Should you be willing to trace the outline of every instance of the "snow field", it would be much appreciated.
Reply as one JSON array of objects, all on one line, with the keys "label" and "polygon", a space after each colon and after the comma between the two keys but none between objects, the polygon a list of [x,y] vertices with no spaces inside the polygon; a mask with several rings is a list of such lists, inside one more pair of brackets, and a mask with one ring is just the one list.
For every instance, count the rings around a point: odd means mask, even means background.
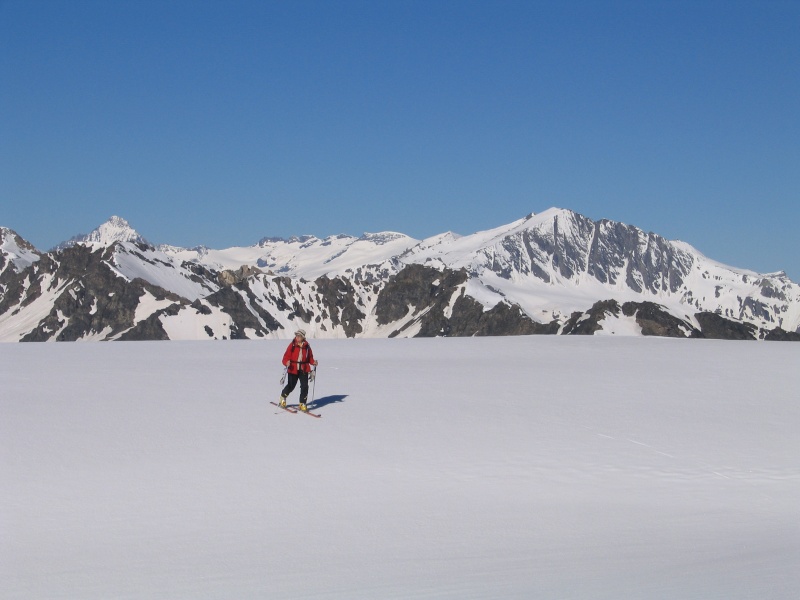
[{"label": "snow field", "polygon": [[268,401],[277,399],[284,341],[0,345],[0,481],[0,598],[21,598],[527,598],[795,599],[800,593],[800,408],[796,401],[800,347],[794,344],[639,338],[538,336],[513,338],[310,340],[320,364],[315,392],[321,420],[276,410]]}]

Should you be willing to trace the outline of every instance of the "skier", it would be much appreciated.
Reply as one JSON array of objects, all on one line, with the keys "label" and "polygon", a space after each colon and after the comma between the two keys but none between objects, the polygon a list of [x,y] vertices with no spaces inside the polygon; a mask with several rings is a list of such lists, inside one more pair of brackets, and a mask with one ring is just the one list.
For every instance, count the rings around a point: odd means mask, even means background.
[{"label": "skier", "polygon": [[309,412],[306,404],[308,392],[309,375],[311,371],[311,366],[315,366],[319,363],[314,359],[312,350],[306,339],[306,332],[302,329],[298,329],[295,333],[295,337],[285,351],[282,362],[287,369],[288,377],[287,383],[281,393],[280,406],[285,408],[288,395],[293,391],[299,379],[301,385],[300,400],[300,411]]}]

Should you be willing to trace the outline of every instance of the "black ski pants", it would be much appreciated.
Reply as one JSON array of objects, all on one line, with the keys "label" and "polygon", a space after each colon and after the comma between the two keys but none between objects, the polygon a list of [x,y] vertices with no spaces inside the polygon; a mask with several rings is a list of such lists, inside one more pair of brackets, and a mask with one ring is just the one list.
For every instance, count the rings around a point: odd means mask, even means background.
[{"label": "black ski pants", "polygon": [[300,404],[306,404],[308,393],[309,373],[302,371],[296,374],[288,373],[287,384],[283,389],[281,395],[286,398],[295,388],[299,380],[301,386],[300,399]]}]

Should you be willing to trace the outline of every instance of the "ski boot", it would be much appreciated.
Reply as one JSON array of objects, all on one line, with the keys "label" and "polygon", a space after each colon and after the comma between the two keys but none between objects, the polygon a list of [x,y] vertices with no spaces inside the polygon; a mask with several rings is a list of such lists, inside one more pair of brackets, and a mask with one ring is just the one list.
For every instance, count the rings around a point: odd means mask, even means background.
[{"label": "ski boot", "polygon": [[286,408],[287,404],[286,403],[286,398],[285,396],[281,396],[279,403],[279,406],[282,408]]},{"label": "ski boot", "polygon": [[308,412],[308,409],[306,403],[302,402],[299,405],[299,410],[303,411],[304,412]]}]

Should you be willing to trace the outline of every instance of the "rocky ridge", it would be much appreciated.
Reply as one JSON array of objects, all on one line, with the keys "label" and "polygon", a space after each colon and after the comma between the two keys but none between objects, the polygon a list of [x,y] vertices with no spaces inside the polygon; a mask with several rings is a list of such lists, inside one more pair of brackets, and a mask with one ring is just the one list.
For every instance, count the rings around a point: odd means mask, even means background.
[{"label": "rocky ridge", "polygon": [[391,337],[550,334],[579,335],[651,335],[700,338],[800,340],[800,288],[782,273],[763,275],[718,264],[683,242],[672,242],[629,225],[604,220],[596,222],[571,211],[552,209],[498,228],[466,236],[448,233],[421,241],[391,232],[353,237],[263,239],[255,246],[218,251],[200,247],[193,250],[151,245],[123,219],[115,217],[87,236],[81,236],[47,253],[39,252],[10,229],[0,228],[0,341],[285,338],[302,325],[315,337]]}]

